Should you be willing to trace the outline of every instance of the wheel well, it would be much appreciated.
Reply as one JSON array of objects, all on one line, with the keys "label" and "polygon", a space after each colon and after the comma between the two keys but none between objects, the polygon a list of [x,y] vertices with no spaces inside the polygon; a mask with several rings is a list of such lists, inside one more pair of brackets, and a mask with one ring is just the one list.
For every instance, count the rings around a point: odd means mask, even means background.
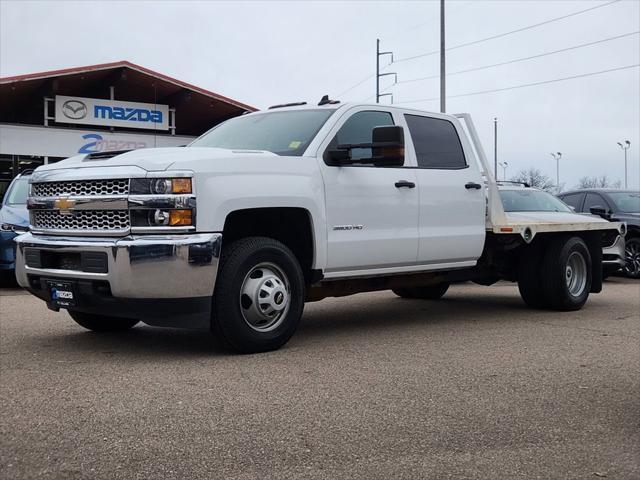
[{"label": "wheel well", "polygon": [[228,244],[236,240],[252,236],[262,236],[272,238],[281,242],[293,252],[300,264],[307,281],[312,282],[314,275],[312,269],[314,253],[313,231],[310,213],[303,208],[287,207],[279,207],[275,208],[258,208],[238,210],[230,213],[226,218],[223,233],[223,245]]},{"label": "wheel well", "polygon": [[640,237],[640,227],[631,226],[627,225],[627,231],[626,238],[633,238]]}]

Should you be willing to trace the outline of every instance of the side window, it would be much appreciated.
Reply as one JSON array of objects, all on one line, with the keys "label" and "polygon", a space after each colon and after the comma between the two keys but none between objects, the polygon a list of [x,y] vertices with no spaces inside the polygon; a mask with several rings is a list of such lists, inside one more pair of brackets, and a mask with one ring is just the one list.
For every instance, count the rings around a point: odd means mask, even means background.
[{"label": "side window", "polygon": [[406,114],[405,116],[416,152],[418,166],[423,168],[442,169],[454,169],[465,168],[467,165],[460,140],[453,124],[447,120]]},{"label": "side window", "polygon": [[584,205],[583,212],[589,213],[591,207],[597,206],[607,208],[609,208],[607,202],[603,199],[601,195],[593,193],[587,193]]},{"label": "side window", "polygon": [[578,212],[581,212],[580,208],[582,203],[582,199],[584,198],[584,193],[573,193],[575,194],[570,194],[562,196],[561,199],[563,202],[572,207]]},{"label": "side window", "polygon": [[[368,143],[372,142],[372,131],[374,127],[383,126],[394,125],[393,118],[389,112],[371,111],[362,111],[354,114],[344,123],[332,141],[329,148],[333,148],[339,144],[345,144]],[[352,149],[352,158],[360,159],[361,158],[371,158],[372,153],[370,148]]]}]

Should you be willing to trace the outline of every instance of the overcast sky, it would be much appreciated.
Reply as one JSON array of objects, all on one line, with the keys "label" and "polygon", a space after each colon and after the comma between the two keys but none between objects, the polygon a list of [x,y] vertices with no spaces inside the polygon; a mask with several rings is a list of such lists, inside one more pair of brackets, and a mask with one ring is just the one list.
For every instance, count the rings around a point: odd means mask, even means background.
[{"label": "overcast sky", "polygon": [[[383,50],[392,50],[397,61],[439,49],[439,1],[389,2],[287,2],[141,1],[81,2],[0,0],[0,76],[7,76],[121,60],[127,60],[260,108],[287,101],[318,101],[324,93],[345,101],[372,101],[374,93],[375,41],[380,37]],[[493,117],[499,117],[499,161],[508,161],[507,177],[526,167],[536,166],[555,180],[555,162],[549,152],[562,152],[560,181],[572,188],[581,176],[606,174],[613,179],[624,178],[624,154],[615,142],[628,139],[632,144],[629,153],[629,184],[637,189],[640,183],[640,68],[628,69],[525,88],[448,99],[448,111],[472,113],[489,157],[493,157]],[[623,0],[532,29],[448,51],[447,64],[448,72],[477,68],[640,31],[640,0]],[[450,96],[522,85],[640,64],[640,41],[638,34],[539,58],[448,77],[447,92]],[[455,46],[522,28],[610,2],[606,1],[447,0],[447,46]],[[432,111],[439,110],[438,100],[413,102],[419,100],[439,97],[439,79],[409,81],[438,74],[438,54],[397,62],[384,70],[398,73],[398,85],[391,86],[391,75],[381,81],[396,103]],[[355,88],[349,88],[371,75],[369,79]]]}]

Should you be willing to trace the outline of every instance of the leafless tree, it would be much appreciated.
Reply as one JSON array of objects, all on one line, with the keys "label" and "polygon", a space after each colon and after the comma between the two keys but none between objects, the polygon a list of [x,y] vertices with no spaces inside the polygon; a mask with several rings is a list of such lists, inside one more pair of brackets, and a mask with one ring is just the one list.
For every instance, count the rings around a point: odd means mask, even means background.
[{"label": "leafless tree", "polygon": [[613,181],[605,174],[598,177],[594,176],[592,177],[586,176],[581,178],[575,188],[577,189],[594,188],[621,188],[621,180]]},{"label": "leafless tree", "polygon": [[544,174],[538,169],[531,167],[531,168],[519,171],[516,175],[511,178],[511,181],[526,183],[532,187],[538,188],[542,190],[551,192],[558,189],[550,177]]}]

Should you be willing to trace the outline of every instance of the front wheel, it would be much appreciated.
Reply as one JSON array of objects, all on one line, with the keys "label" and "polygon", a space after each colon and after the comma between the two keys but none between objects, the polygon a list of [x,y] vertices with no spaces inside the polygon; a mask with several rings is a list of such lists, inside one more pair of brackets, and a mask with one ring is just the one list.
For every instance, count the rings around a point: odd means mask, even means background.
[{"label": "front wheel", "polygon": [[627,277],[636,279],[640,278],[640,237],[634,237],[626,240],[625,246],[626,262],[624,272]]},{"label": "front wheel", "polygon": [[287,342],[296,330],[303,312],[305,287],[303,274],[298,261],[292,252],[283,244],[273,239],[262,237],[249,237],[235,242],[224,249],[217,278],[213,301],[212,332],[218,341],[230,348],[241,353],[255,353],[278,349]]},{"label": "front wheel", "polygon": [[85,328],[97,332],[117,332],[129,330],[137,324],[140,320],[127,318],[113,317],[87,313],[73,310],[69,310],[68,313],[76,323]]}]

